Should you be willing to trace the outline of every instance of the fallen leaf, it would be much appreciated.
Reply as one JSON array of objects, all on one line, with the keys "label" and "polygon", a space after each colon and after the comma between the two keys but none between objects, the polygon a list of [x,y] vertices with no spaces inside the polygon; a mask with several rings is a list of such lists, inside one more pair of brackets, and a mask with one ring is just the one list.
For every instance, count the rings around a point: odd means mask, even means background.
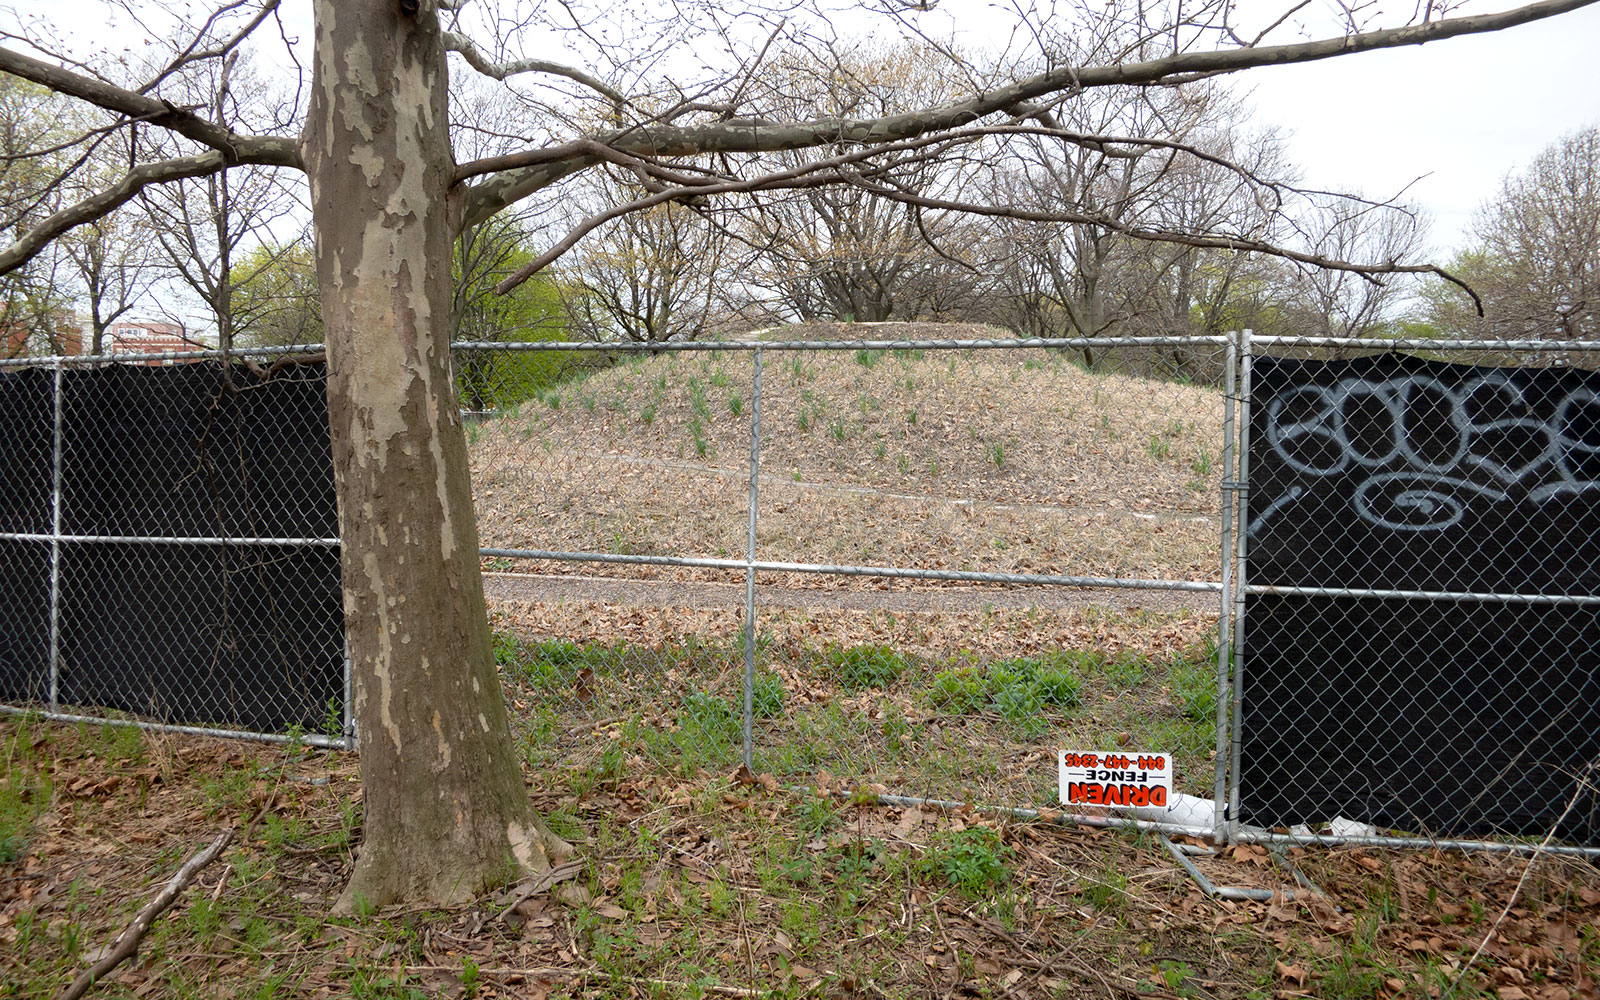
[{"label": "fallen leaf", "polygon": [[1274,968],[1275,974],[1285,982],[1299,988],[1304,988],[1309,980],[1309,971],[1302,967],[1285,963],[1281,960],[1276,960]]}]

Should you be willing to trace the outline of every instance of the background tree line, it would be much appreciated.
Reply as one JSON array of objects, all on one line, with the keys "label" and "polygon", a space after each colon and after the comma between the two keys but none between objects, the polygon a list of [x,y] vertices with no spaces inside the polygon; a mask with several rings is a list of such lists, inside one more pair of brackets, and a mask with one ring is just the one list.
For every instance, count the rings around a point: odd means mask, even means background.
[{"label": "background tree line", "polygon": [[[1281,134],[1253,124],[1249,108],[1218,82],[1202,80],[1168,88],[1106,87],[1035,116],[1041,126],[1076,137],[1139,138],[1139,143],[1058,142],[1050,134],[956,141],[875,167],[869,184],[798,188],[698,203],[673,201],[607,221],[558,265],[503,295],[495,290],[557,232],[647,194],[650,184],[622,165],[592,170],[545,203],[536,199],[461,231],[453,244],[452,339],[487,343],[563,339],[659,342],[797,321],[941,320],[992,324],[1029,337],[1212,335],[1240,328],[1282,335],[1585,339],[1595,335],[1600,258],[1600,128],[1562,137],[1486,201],[1448,268],[1478,292],[1484,312],[1458,286],[1433,276],[1412,284],[1219,247],[1153,241],[1129,233],[1218,232],[1340,259],[1415,263],[1427,250],[1427,220],[1403,203],[1301,192]],[[279,168],[247,165],[225,173],[153,187],[121,211],[75,231],[0,280],[6,354],[60,353],[81,316],[85,352],[100,353],[107,327],[130,314],[178,319],[183,301],[199,305],[211,338],[228,347],[321,343],[322,324],[306,209]],[[949,53],[926,41],[777,52],[749,77],[744,102],[767,118],[889,115],[937,103],[973,82],[948,76]],[[0,196],[8,234],[20,233],[135,157],[160,155],[170,135],[149,130],[83,147],[65,142],[94,125],[42,86],[0,78]],[[284,122],[290,101],[258,78],[243,47],[224,60],[187,64],[173,75],[185,96],[218,118],[264,131]],[[568,355],[479,353],[457,359],[463,407],[482,411],[547,383],[575,360]],[[467,80],[450,94],[460,158],[492,156],[511,147],[519,108],[516,95]],[[743,171],[780,172],[802,161],[800,153],[768,152],[740,156]],[[1041,220],[1061,203],[1087,207],[1092,221]],[[971,215],[960,207],[978,201],[1016,208],[1015,216]],[[1002,70],[960,53],[975,78]]]}]

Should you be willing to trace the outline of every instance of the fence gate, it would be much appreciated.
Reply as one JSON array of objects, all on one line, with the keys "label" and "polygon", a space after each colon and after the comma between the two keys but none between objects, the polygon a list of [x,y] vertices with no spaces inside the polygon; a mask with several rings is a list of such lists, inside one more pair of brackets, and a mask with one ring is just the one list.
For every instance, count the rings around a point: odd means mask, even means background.
[{"label": "fence gate", "polygon": [[1600,757],[1600,424],[1600,357],[1594,344],[1417,341],[1385,343],[1244,336],[1240,369],[1240,493],[1236,555],[1231,837],[1244,840],[1312,839],[1481,846],[1482,838],[1554,838],[1594,847],[1600,844],[1600,799],[1595,795],[1594,768]]}]

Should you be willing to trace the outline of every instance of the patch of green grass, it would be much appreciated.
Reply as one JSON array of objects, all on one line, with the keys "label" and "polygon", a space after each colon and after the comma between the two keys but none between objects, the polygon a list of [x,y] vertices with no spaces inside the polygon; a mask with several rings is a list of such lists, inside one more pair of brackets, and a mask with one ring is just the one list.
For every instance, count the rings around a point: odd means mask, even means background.
[{"label": "patch of green grass", "polygon": [[1003,442],[990,442],[985,449],[986,458],[994,464],[997,469],[1003,469],[1005,462],[1005,450]]},{"label": "patch of green grass", "polygon": [[711,413],[704,385],[696,378],[691,375],[687,384],[691,409],[695,416],[706,422],[711,422]]},{"label": "patch of green grass", "polygon": [[752,692],[753,713],[756,718],[773,719],[782,717],[786,693],[782,680],[777,675],[769,673],[756,674]]},{"label": "patch of green grass", "polygon": [[854,690],[871,687],[885,687],[897,680],[908,668],[907,660],[891,647],[883,645],[867,645],[852,647],[829,646],[823,653],[827,676],[847,689]]},{"label": "patch of green grass", "polygon": [[1008,863],[1014,852],[1003,843],[997,831],[987,827],[974,827],[959,831],[940,830],[935,835],[928,851],[917,864],[919,872],[939,883],[955,887],[965,896],[975,899],[991,896],[1011,878]]},{"label": "patch of green grass", "polygon": [[248,768],[232,767],[222,773],[220,777],[204,779],[201,783],[201,790],[206,801],[208,815],[214,817],[226,811],[242,812],[251,800],[256,774],[254,770]]},{"label": "patch of green grass", "polygon": [[833,802],[826,795],[812,794],[805,797],[795,811],[796,819],[802,832],[810,837],[815,837],[826,831],[835,825],[838,819],[838,811]]},{"label": "patch of green grass", "polygon": [[704,431],[704,427],[701,418],[698,414],[689,421],[688,428],[694,447],[696,455],[703,458],[708,454],[709,446]]},{"label": "patch of green grass", "polygon": [[601,676],[619,672],[630,651],[625,643],[611,645],[596,643],[581,645],[565,640],[546,640],[526,642],[509,632],[496,632],[492,641],[495,655],[506,676],[549,691],[566,690],[586,667]]},{"label": "patch of green grass", "polygon": [[1217,685],[1216,662],[1214,656],[1208,660],[1200,650],[1193,657],[1183,656],[1174,657],[1168,664],[1168,679],[1174,696],[1182,708],[1184,716],[1192,721],[1199,722],[1214,720],[1216,709]]},{"label": "patch of green grass", "polygon": [[983,666],[959,666],[940,671],[933,680],[927,699],[935,706],[957,714],[995,710],[1009,722],[1017,722],[1036,715],[1047,706],[1062,709],[1076,707],[1081,701],[1082,678],[1074,668],[1074,659],[1070,654],[1053,657],[1025,657],[993,661]]},{"label": "patch of green grass", "polygon": [[[51,784],[48,777],[32,775],[17,763],[7,769],[5,782],[0,787],[0,864],[9,864],[23,857],[31,840],[33,823],[42,813],[50,800]],[[25,726],[12,739],[21,743],[26,737]]]},{"label": "patch of green grass", "polygon": [[1128,901],[1127,878],[1120,866],[1115,852],[1108,852],[1104,864],[1097,873],[1083,873],[1084,886],[1081,892],[1086,901],[1100,913],[1113,914],[1121,910]]},{"label": "patch of green grass", "polygon": [[1114,686],[1124,689],[1130,689],[1142,682],[1149,666],[1147,659],[1139,653],[1129,650],[1124,650],[1108,657],[1100,656],[1100,669],[1104,677]]},{"label": "patch of green grass", "polygon": [[728,700],[708,693],[696,691],[687,695],[680,707],[678,718],[680,730],[692,738],[701,738],[714,745],[723,746],[742,741],[742,717]]}]

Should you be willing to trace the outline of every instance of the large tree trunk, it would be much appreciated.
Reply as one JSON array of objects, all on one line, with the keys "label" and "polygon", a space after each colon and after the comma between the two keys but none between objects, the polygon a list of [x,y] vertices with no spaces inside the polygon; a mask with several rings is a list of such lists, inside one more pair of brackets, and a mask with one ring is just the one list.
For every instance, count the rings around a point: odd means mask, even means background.
[{"label": "large tree trunk", "polygon": [[463,431],[451,384],[448,350],[452,224],[447,196],[453,165],[447,130],[445,58],[432,0],[410,15],[399,0],[317,0],[313,92],[302,148],[310,181],[329,370],[329,405],[342,541],[344,599],[364,793],[364,831],[355,871],[338,904],[342,910],[395,903],[461,903],[520,870],[543,870],[571,849],[549,833],[532,808],[513,748],[490,644]]}]

